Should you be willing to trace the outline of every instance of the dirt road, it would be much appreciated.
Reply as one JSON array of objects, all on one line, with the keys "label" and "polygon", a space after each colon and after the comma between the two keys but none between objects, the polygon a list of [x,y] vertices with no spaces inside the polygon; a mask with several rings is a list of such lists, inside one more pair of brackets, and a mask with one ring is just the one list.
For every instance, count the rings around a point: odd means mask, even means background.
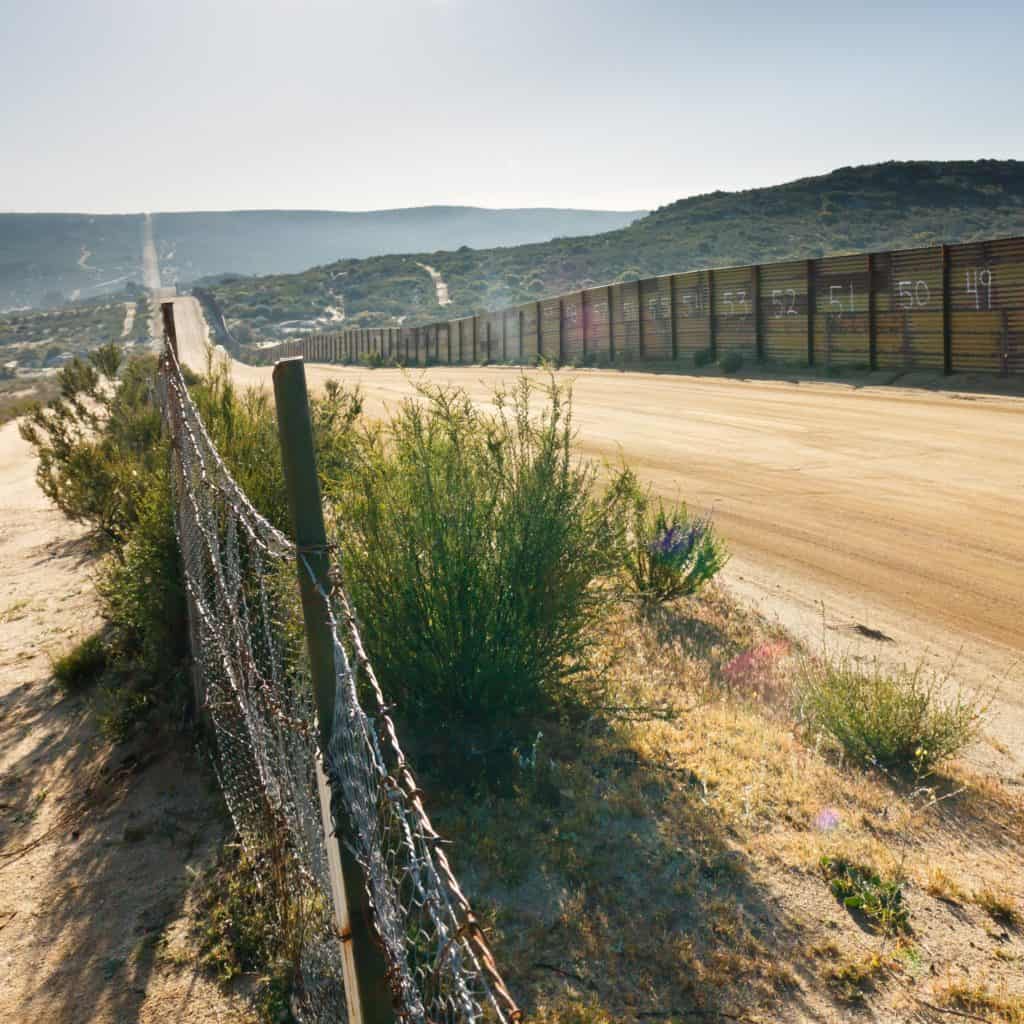
[{"label": "dirt road", "polygon": [[151,214],[146,213],[143,228],[143,282],[146,288],[157,292],[161,287],[158,259],[153,235]]},{"label": "dirt road", "polygon": [[[837,383],[792,383],[714,379],[588,370],[558,373],[558,379],[573,382],[580,447],[590,455],[631,464],[665,498],[684,497],[694,510],[711,510],[734,555],[725,577],[737,592],[806,637],[903,663],[925,656],[970,684],[999,693],[991,730],[1006,744],[1024,746],[1024,400],[879,387],[857,389]],[[373,413],[410,395],[413,373],[313,365],[307,371],[314,387],[333,377],[361,385]],[[461,386],[483,401],[496,384],[511,382],[519,369],[471,367],[430,369],[430,380]],[[185,358],[201,365],[203,329],[195,302],[178,299],[178,334]],[[234,365],[238,380],[266,384],[270,369]]]}]

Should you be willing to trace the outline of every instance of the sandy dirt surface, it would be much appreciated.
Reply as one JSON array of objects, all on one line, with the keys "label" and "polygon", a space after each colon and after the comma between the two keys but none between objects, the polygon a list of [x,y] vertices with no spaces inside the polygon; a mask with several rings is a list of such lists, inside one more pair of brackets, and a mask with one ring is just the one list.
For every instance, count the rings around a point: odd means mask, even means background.
[{"label": "sandy dirt surface", "polygon": [[[626,460],[665,498],[685,497],[695,511],[711,510],[734,555],[724,577],[739,595],[807,640],[893,663],[914,663],[923,658],[991,698],[990,732],[996,743],[1012,748],[1015,756],[997,756],[998,770],[1014,780],[1024,774],[1024,583],[1024,399],[876,386],[857,388],[839,383],[758,381],[585,370],[559,372],[558,380],[573,383],[575,415],[582,451],[608,461]],[[362,386],[372,415],[411,395],[418,372],[311,365],[307,373],[313,388],[334,377]],[[483,402],[497,384],[510,383],[522,371],[508,367],[431,368],[429,380],[461,386]],[[175,311],[183,359],[205,366],[205,328],[195,300],[178,299]],[[268,384],[271,370],[234,364],[235,378],[251,384]]]},{"label": "sandy dirt surface", "polygon": [[33,456],[12,422],[0,431],[0,907],[0,1018],[66,1024],[181,1021],[190,1024],[250,1020],[242,1004],[225,996],[213,981],[195,972],[187,943],[189,869],[209,856],[222,835],[223,819],[215,786],[200,774],[193,752],[183,743],[177,748],[147,736],[114,748],[101,737],[82,697],[66,697],[51,679],[51,660],[99,625],[91,573],[94,563],[82,531],[51,507],[35,485]]}]

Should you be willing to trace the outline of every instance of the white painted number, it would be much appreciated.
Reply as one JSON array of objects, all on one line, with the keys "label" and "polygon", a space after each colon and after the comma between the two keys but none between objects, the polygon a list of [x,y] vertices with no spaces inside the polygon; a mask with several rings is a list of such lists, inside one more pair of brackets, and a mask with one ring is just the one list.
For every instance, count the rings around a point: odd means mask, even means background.
[{"label": "white painted number", "polygon": [[791,288],[789,289],[773,289],[771,294],[773,306],[775,307],[774,318],[781,318],[787,315],[797,315],[796,302],[796,290]]},{"label": "white painted number", "polygon": [[849,288],[849,304],[848,309],[844,304],[844,294],[846,286],[840,285],[833,285],[829,286],[829,296],[831,311],[837,319],[841,318],[844,311],[852,314],[855,310],[855,298],[854,285],[850,281]]},{"label": "white painted number", "polygon": [[684,308],[684,316],[689,317],[695,315],[700,315],[703,310],[702,293],[698,290],[691,294],[686,294],[682,295],[682,300]]},{"label": "white painted number", "polygon": [[930,300],[930,289],[926,281],[920,280],[900,280],[898,284],[898,293],[901,300],[901,309],[908,310],[918,307],[926,307]]},{"label": "white painted number", "polygon": [[733,291],[727,291],[723,293],[723,304],[726,308],[725,313],[726,316],[742,315],[750,312],[746,289]]},{"label": "white painted number", "polygon": [[985,304],[984,309],[992,310],[992,273],[989,268],[966,270],[966,292],[974,296],[977,311],[982,309],[982,290],[985,294],[984,300]]}]

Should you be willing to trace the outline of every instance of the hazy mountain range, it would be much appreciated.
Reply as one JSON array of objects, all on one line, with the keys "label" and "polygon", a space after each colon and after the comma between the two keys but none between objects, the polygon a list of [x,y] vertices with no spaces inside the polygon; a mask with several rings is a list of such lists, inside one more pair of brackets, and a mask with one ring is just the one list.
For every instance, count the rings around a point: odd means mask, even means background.
[{"label": "hazy mountain range", "polygon": [[[164,283],[187,282],[203,276],[222,273],[262,274],[300,271],[314,265],[340,259],[411,251],[508,246],[548,240],[561,235],[585,235],[625,226],[645,211],[618,212],[562,209],[485,209],[473,207],[436,206],[371,212],[261,211],[156,213],[151,217]],[[119,290],[128,281],[142,282],[142,215],[34,214],[0,214],[0,309],[20,306],[55,305],[70,299],[89,298]]]}]

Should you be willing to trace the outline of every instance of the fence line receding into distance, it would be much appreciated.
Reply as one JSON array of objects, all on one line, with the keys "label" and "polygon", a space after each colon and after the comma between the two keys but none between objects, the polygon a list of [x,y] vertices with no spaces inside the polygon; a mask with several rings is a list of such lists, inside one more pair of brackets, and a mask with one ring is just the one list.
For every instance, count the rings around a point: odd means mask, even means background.
[{"label": "fence line receding into distance", "polygon": [[222,461],[191,399],[174,351],[173,306],[164,305],[168,342],[160,362],[160,399],[171,442],[176,526],[187,589],[195,683],[216,742],[216,766],[234,824],[264,893],[271,896],[280,934],[288,937],[297,969],[292,1011],[301,1022],[366,1024],[516,1021],[521,1018],[501,979],[483,935],[451,871],[398,740],[381,688],[365,655],[354,616],[322,537],[323,529],[302,363],[281,363],[275,370],[275,391],[287,485],[300,543],[288,539],[256,510]]},{"label": "fence line receding into distance", "polygon": [[287,341],[260,352],[268,362],[291,354],[322,362],[351,362],[370,352],[408,364],[468,364],[484,362],[532,362],[540,356],[565,363],[613,364],[690,360],[700,350],[716,359],[729,352],[777,363],[868,370],[1024,373],[1024,238],[1006,238],[916,249],[835,256],[731,268],[699,270],[589,288],[478,315],[412,327],[351,328]]}]

